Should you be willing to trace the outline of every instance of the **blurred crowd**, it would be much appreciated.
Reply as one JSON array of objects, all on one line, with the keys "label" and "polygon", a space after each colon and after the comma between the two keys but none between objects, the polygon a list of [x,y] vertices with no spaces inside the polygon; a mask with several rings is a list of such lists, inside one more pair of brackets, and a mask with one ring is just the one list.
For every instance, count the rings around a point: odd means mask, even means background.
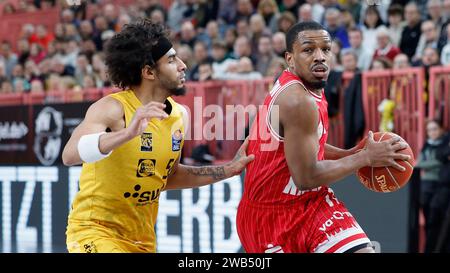
[{"label": "blurred crowd", "polygon": [[[143,17],[165,24],[170,30],[178,55],[188,65],[190,81],[203,81],[215,79],[256,79],[275,76],[286,67],[284,59],[286,31],[296,22],[314,20],[323,24],[331,34],[333,41],[333,70],[350,72],[416,66],[450,65],[450,0],[418,0],[414,1],[390,0],[369,1],[341,0],[173,0],[166,9],[158,0],[138,0],[119,7],[114,0],[81,0],[81,5],[68,6],[67,1],[47,0],[20,0],[4,4],[2,14],[25,14],[57,5],[61,7],[60,21],[54,26],[23,24],[18,41],[1,41],[0,56],[0,92],[44,92],[48,90],[79,90],[109,86],[102,50],[105,43],[126,24]],[[368,5],[373,2],[379,2],[379,5]]]}]

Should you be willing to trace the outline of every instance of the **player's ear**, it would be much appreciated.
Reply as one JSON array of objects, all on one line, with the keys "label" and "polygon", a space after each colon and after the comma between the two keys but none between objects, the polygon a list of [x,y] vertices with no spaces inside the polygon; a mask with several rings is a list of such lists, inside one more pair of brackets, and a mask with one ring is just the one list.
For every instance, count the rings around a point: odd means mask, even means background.
[{"label": "player's ear", "polygon": [[144,79],[154,80],[155,78],[155,69],[149,66],[150,65],[146,65],[142,68],[141,73],[141,77]]},{"label": "player's ear", "polygon": [[290,70],[293,70],[294,68],[294,63],[293,54],[289,52],[285,52],[285,59],[288,66]]}]

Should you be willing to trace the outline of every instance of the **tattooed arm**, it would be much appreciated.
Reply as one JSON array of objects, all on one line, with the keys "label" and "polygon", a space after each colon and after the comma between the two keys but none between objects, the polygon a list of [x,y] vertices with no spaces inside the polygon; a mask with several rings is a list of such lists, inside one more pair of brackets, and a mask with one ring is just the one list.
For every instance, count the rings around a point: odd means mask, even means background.
[{"label": "tattooed arm", "polygon": [[178,164],[175,165],[171,175],[169,176],[165,190],[183,189],[190,188],[195,188],[211,184],[241,173],[245,166],[254,159],[254,155],[246,155],[246,150],[248,143],[248,139],[242,145],[236,154],[235,158],[230,162],[224,165],[216,166],[205,166],[197,167]]}]

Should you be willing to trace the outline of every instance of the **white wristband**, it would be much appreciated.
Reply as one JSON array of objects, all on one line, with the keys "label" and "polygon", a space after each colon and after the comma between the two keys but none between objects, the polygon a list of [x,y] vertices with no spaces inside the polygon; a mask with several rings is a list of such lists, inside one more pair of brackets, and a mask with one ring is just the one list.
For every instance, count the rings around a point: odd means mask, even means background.
[{"label": "white wristband", "polygon": [[102,133],[98,133],[86,135],[82,136],[79,141],[77,146],[80,157],[81,158],[83,162],[92,163],[107,157],[108,156],[112,153],[112,151],[107,154],[103,154],[99,149],[99,140],[101,135],[107,133],[105,132],[100,132]]}]

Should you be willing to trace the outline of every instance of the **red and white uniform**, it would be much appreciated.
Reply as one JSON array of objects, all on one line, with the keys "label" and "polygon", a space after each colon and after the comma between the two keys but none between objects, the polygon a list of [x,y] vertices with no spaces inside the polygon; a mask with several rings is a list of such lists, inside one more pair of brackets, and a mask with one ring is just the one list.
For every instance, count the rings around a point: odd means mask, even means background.
[{"label": "red and white uniform", "polygon": [[[255,159],[247,165],[243,197],[239,205],[237,215],[237,232],[246,252],[344,252],[356,246],[370,242],[366,235],[346,208],[342,202],[338,201],[330,188],[324,186],[306,191],[300,191],[295,185],[289,171],[284,152],[284,144],[283,139],[272,126],[269,115],[276,116],[276,109],[273,104],[279,94],[285,91],[287,87],[296,84],[303,85],[299,77],[286,70],[281,75],[266,98],[263,106],[258,113],[251,129],[247,154],[255,154]],[[328,133],[328,125],[327,102],[323,92],[320,96],[305,90],[316,100],[319,114],[318,133],[319,139],[317,160],[323,160],[325,145]]]}]

